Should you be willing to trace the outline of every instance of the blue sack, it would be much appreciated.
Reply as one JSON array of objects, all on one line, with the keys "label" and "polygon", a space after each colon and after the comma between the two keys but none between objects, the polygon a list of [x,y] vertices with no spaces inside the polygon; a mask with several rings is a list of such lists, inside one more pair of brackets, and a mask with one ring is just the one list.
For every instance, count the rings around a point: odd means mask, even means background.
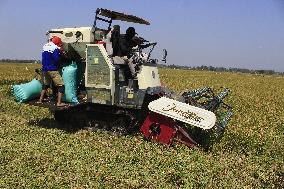
[{"label": "blue sack", "polygon": [[78,103],[77,94],[77,87],[76,83],[77,83],[76,79],[77,73],[77,65],[73,62],[71,65],[67,66],[62,69],[62,76],[65,87],[65,93],[63,99],[63,101],[75,103]]},{"label": "blue sack", "polygon": [[27,83],[16,85],[12,86],[12,92],[14,96],[15,97],[17,102],[25,102],[32,99],[37,98],[39,97],[42,89],[42,85],[39,80],[34,79],[33,80]]}]

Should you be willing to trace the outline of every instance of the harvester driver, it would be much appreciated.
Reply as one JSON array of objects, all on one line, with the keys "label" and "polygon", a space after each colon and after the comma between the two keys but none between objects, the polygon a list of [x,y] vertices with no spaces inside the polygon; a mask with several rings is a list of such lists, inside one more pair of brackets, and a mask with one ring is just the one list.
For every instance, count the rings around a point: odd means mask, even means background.
[{"label": "harvester driver", "polygon": [[119,56],[125,57],[123,56],[127,56],[127,58],[130,58],[130,55],[132,48],[138,45],[135,41],[134,39],[136,32],[135,33],[135,28],[131,27],[130,27],[126,30],[126,34],[121,37],[120,45],[121,49],[120,48],[121,52],[121,55]]},{"label": "harvester driver", "polygon": [[57,37],[58,36],[53,36],[50,42],[49,42],[43,46],[42,57],[42,83],[43,85],[40,97],[38,103],[42,103],[45,94],[47,89],[50,87],[51,79],[56,87],[58,93],[57,94],[57,101],[56,106],[59,107],[66,106],[66,104],[62,102],[62,97],[64,93],[64,84],[61,76],[59,72],[59,63],[60,55],[61,55],[63,51],[61,38]]},{"label": "harvester driver", "polygon": [[[124,35],[120,35],[118,40],[112,35],[111,42],[112,40],[113,54],[112,53],[114,64],[127,64],[130,70],[130,71],[132,78],[136,77],[135,64],[130,60],[131,54],[132,49],[138,45],[139,43],[135,39],[136,31],[135,33],[135,28],[131,27],[130,27],[126,30],[126,34]],[[117,32],[119,33],[119,30],[115,32],[113,34],[114,34]],[[115,44],[118,43],[120,44]]]}]

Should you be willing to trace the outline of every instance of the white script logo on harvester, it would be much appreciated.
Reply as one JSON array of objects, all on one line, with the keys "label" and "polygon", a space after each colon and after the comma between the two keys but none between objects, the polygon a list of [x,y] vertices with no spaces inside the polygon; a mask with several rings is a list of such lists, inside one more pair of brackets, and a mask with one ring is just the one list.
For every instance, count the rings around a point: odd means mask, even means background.
[{"label": "white script logo on harvester", "polygon": [[200,123],[203,119],[204,120],[201,116],[200,118],[196,113],[192,112],[188,111],[190,110],[184,111],[182,109],[178,109],[176,104],[174,103],[172,104],[168,104],[166,108],[162,108],[162,110],[167,112],[168,111],[174,112],[178,114],[186,119],[191,119],[195,121]]}]

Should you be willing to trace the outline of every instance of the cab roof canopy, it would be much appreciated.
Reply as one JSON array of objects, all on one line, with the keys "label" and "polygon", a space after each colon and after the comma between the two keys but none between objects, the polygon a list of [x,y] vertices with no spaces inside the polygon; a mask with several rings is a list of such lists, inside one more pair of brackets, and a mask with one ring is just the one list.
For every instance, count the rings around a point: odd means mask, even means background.
[{"label": "cab roof canopy", "polygon": [[[106,9],[98,8],[96,12],[96,19],[102,20],[110,23],[111,25],[112,20],[118,20],[130,22],[137,23],[141,24],[150,25],[150,22],[147,21],[143,19],[133,15],[130,15],[114,11],[113,11]],[[111,19],[110,21],[106,20],[102,18],[101,18],[97,16],[100,15]]]}]

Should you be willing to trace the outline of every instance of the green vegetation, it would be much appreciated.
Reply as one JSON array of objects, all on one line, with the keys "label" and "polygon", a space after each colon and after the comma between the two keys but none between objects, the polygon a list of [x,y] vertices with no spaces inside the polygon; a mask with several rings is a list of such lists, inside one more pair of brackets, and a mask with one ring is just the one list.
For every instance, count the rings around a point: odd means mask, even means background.
[{"label": "green vegetation", "polygon": [[208,153],[200,149],[189,149],[182,145],[177,144],[169,148],[160,144],[144,141],[141,135],[118,137],[102,132],[92,132],[87,130],[71,131],[60,129],[47,109],[16,103],[10,93],[11,85],[29,81],[34,77],[34,69],[40,65],[35,64],[0,64],[0,188],[284,188],[284,164],[283,160],[284,128],[284,78],[277,76],[256,75],[236,73],[162,69],[160,71],[161,79],[165,85],[174,90],[179,91],[207,86],[217,89],[223,86],[230,88],[232,92],[226,101],[234,107],[234,115],[223,137]]},{"label": "green vegetation", "polygon": [[204,66],[205,65],[192,67],[190,66],[183,66],[177,65],[171,64],[173,65],[159,65],[159,67],[170,68],[174,69],[197,70],[208,71],[221,72],[245,73],[256,74],[271,75],[275,75],[284,76],[284,72],[277,72],[273,70],[262,70],[264,69],[257,70],[242,68],[228,68],[222,67]]}]

